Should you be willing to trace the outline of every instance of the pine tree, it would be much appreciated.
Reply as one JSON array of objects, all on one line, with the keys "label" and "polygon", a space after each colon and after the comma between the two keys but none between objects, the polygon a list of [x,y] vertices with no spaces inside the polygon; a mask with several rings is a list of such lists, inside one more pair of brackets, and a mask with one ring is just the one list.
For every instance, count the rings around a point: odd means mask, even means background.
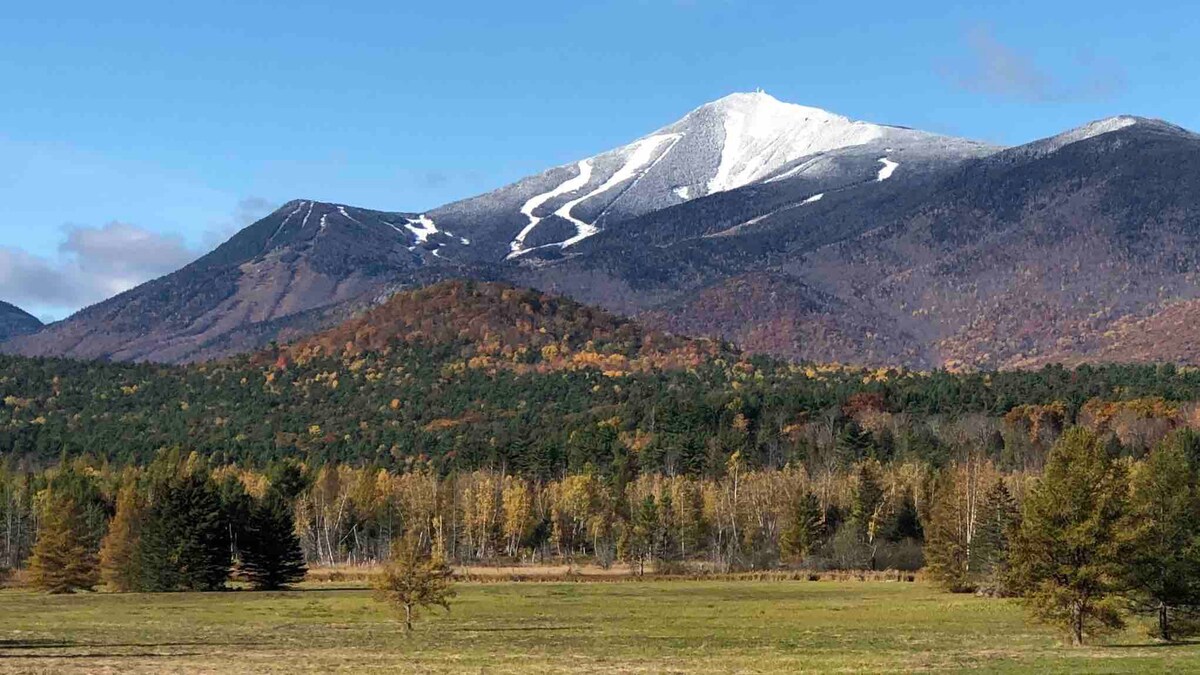
[{"label": "pine tree", "polygon": [[296,533],[292,510],[284,497],[271,491],[262,499],[255,502],[249,512],[248,519],[243,529],[240,543],[241,569],[256,590],[275,590],[304,579],[307,570],[299,538]]},{"label": "pine tree", "polygon": [[142,517],[144,517],[144,505],[134,480],[127,479],[120,489],[117,496],[116,511],[101,545],[100,552],[101,578],[110,588],[123,592],[133,591],[139,587],[140,563],[138,552]]},{"label": "pine tree", "polygon": [[1131,507],[1126,531],[1129,545],[1125,567],[1125,580],[1129,588],[1135,611],[1156,616],[1158,636],[1167,641],[1177,636],[1171,621],[1179,613],[1193,613],[1200,608],[1200,498],[1196,486],[1196,474],[1181,443],[1167,441],[1160,444],[1132,475]]},{"label": "pine tree", "polygon": [[656,557],[660,526],[659,514],[657,504],[653,495],[647,495],[635,511],[629,534],[630,540],[629,546],[632,557],[637,562],[639,576],[644,574],[646,559],[652,560]]},{"label": "pine tree", "polygon": [[824,532],[821,508],[816,495],[806,491],[794,504],[788,518],[780,532],[779,539],[780,553],[785,562],[801,563],[819,544]]},{"label": "pine tree", "polygon": [[393,544],[391,561],[385,566],[375,583],[376,596],[380,600],[394,606],[403,611],[405,632],[410,633],[420,610],[437,606],[449,611],[449,602],[456,594],[453,588],[452,571],[443,558],[424,555],[414,536],[407,536]]},{"label": "pine tree", "polygon": [[202,591],[221,589],[228,578],[231,562],[229,530],[216,489],[205,472],[197,470],[187,474],[173,477],[157,487],[143,526],[139,556],[143,589],[151,591],[197,590]]},{"label": "pine tree", "polygon": [[52,490],[47,494],[43,507],[42,519],[29,567],[29,582],[33,587],[53,594],[70,593],[80,590],[91,590],[99,582],[98,566],[90,535],[86,512],[73,497],[62,495]]},{"label": "pine tree", "polygon": [[1125,472],[1109,458],[1099,438],[1087,430],[1077,428],[1067,431],[1049,452],[1044,475],[1025,501],[1022,523],[1010,556],[1014,579],[1024,593],[1028,604],[1040,620],[1066,628],[1075,645],[1082,644],[1086,635],[1123,625],[1116,596],[1122,565],[1118,533],[1127,509],[1127,488]]}]

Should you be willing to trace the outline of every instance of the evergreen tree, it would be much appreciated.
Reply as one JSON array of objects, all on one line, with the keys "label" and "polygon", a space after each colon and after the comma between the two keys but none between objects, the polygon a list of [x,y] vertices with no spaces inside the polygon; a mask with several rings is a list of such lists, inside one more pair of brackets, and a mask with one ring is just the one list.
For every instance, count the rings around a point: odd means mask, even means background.
[{"label": "evergreen tree", "polygon": [[139,587],[140,563],[138,551],[142,518],[144,517],[144,506],[135,481],[128,477],[117,494],[116,512],[101,545],[100,554],[101,576],[104,582],[112,589],[123,592],[133,591]]},{"label": "evergreen tree", "polygon": [[869,551],[869,568],[875,570],[877,540],[885,506],[885,494],[880,481],[878,463],[871,460],[867,460],[859,463],[856,472],[856,480],[848,525],[853,528],[859,542],[866,545]]},{"label": "evergreen tree", "polygon": [[806,491],[794,504],[788,518],[780,532],[779,538],[780,554],[784,561],[797,563],[801,562],[817,548],[824,533],[821,508],[816,495]]},{"label": "evergreen tree", "polygon": [[653,560],[656,556],[659,537],[660,523],[658,506],[653,495],[647,495],[639,505],[634,513],[629,535],[630,541],[629,545],[632,557],[637,562],[639,575],[644,574],[645,563],[647,559]]},{"label": "evergreen tree", "polygon": [[1123,623],[1115,596],[1122,567],[1118,534],[1127,509],[1127,488],[1125,472],[1109,458],[1101,441],[1095,434],[1076,427],[1066,432],[1049,453],[1044,475],[1025,501],[1022,523],[1010,557],[1014,579],[1025,594],[1027,602],[1039,620],[1066,628],[1075,645],[1082,644],[1085,636],[1100,630],[1120,627]]},{"label": "evergreen tree", "polygon": [[307,570],[299,538],[296,534],[294,518],[290,505],[281,495],[271,491],[251,507],[240,545],[241,568],[256,590],[274,590],[303,580]]},{"label": "evergreen tree", "polygon": [[1016,502],[1002,479],[998,478],[985,495],[971,548],[971,570],[981,581],[986,590],[992,593],[1002,595],[1006,593],[1003,583],[1007,573],[1009,550],[1020,524],[1020,513]]},{"label": "evergreen tree", "polygon": [[156,488],[143,526],[139,556],[143,589],[152,591],[197,590],[203,591],[220,589],[226,583],[231,565],[229,530],[216,489],[204,471],[196,471],[171,478]]},{"label": "evergreen tree", "polygon": [[1130,511],[1127,532],[1129,547],[1125,567],[1125,580],[1129,587],[1135,611],[1156,616],[1158,636],[1167,641],[1177,636],[1171,621],[1179,613],[1190,613],[1200,609],[1200,496],[1197,491],[1195,469],[1190,465],[1183,444],[1176,442],[1162,442],[1133,474]]},{"label": "evergreen tree", "polygon": [[971,549],[973,529],[972,515],[963,506],[961,498],[962,486],[958,484],[956,473],[952,471],[944,471],[938,480],[932,502],[924,552],[926,563],[926,571],[935,582],[951,592],[964,592],[974,590],[971,574]]},{"label": "evergreen tree", "polygon": [[29,565],[29,582],[35,588],[56,594],[74,592],[78,590],[90,590],[99,582],[98,565],[89,530],[87,514],[74,497],[50,490],[43,505],[42,520]]}]

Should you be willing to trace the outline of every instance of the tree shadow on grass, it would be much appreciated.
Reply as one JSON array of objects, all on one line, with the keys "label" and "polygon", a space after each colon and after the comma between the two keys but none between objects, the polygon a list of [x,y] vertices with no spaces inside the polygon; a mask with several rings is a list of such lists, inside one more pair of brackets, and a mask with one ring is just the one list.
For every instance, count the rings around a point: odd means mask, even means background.
[{"label": "tree shadow on grass", "polygon": [[1166,648],[1177,648],[1200,645],[1200,640],[1193,639],[1180,641],[1166,642],[1159,641],[1130,644],[1123,644],[1101,645],[1103,649]]},{"label": "tree shadow on grass", "polygon": [[144,652],[113,652],[109,653],[103,652],[79,654],[44,654],[46,653],[9,655],[0,654],[0,660],[7,659],[20,659],[24,660],[35,659],[45,659],[66,660],[110,658],[114,659],[129,658],[171,658],[189,656],[200,656],[205,652],[192,651],[190,652],[174,652],[166,653]]},{"label": "tree shadow on grass", "polygon": [[558,631],[581,630],[589,629],[589,626],[528,626],[526,627],[484,627],[480,628],[462,627],[455,627],[442,629],[448,632],[513,632],[536,631]]},{"label": "tree shadow on grass", "polygon": [[[167,642],[153,643],[149,642],[131,643],[83,642],[43,639],[24,639],[16,640],[0,639],[0,652],[8,651],[50,649],[108,649],[131,648],[209,647],[242,646],[253,644],[248,642]],[[5,655],[0,654],[0,659]]]}]

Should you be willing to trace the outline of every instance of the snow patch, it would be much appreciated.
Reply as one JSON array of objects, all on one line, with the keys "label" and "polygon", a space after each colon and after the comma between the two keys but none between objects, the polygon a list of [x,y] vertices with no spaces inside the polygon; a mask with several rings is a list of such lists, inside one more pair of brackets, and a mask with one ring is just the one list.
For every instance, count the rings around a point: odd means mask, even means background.
[{"label": "snow patch", "polygon": [[762,92],[753,94],[733,94],[710,105],[722,117],[724,134],[720,160],[716,173],[707,184],[707,194],[730,190],[749,184],[769,175],[783,166],[803,157],[842,148],[865,144],[884,135],[884,128],[873,124],[852,121],[845,117],[815,108],[783,103]]},{"label": "snow patch", "polygon": [[814,203],[821,200],[824,196],[824,193],[818,193],[802,201],[801,204],[807,204]]},{"label": "snow patch", "polygon": [[1118,130],[1137,124],[1138,119],[1131,116],[1116,116],[1093,122],[1050,138],[1045,141],[1045,150],[1052,152],[1073,143]]},{"label": "snow patch", "polygon": [[438,230],[433,221],[424,214],[420,214],[416,219],[406,219],[405,227],[416,236],[418,243],[425,243],[431,235],[438,233]]},{"label": "snow patch", "polygon": [[891,177],[896,169],[899,165],[899,163],[892,161],[886,157],[884,157],[877,160],[884,165],[883,166],[878,173],[876,181],[878,182],[883,181]]},{"label": "snow patch", "polygon": [[690,199],[690,186],[674,187],[673,189],[673,193],[680,198],[684,200]]}]

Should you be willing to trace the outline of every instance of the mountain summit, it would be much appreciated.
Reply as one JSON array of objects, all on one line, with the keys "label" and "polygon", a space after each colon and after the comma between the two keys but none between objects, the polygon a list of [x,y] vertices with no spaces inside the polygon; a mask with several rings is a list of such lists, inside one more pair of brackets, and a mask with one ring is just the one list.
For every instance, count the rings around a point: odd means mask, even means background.
[{"label": "mountain summit", "polygon": [[733,94],[696,108],[681,119],[628,144],[522,180],[495,191],[436,209],[428,214],[435,224],[468,233],[477,246],[467,253],[471,260],[517,259],[537,250],[555,255],[599,233],[609,225],[700,198],[763,182],[773,182],[800,176],[817,181],[814,187],[837,186],[860,177],[890,176],[905,160],[944,163],[991,154],[997,147],[903,128],[859,122],[816,108],[781,102],[764,92]]}]

